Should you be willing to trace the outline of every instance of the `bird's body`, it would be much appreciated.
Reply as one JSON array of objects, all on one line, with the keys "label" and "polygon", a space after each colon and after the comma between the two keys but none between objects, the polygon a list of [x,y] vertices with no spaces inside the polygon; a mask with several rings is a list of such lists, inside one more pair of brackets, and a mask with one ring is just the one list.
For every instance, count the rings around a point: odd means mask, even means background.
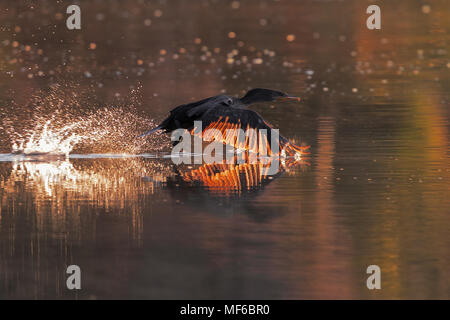
[{"label": "bird's body", "polygon": [[[270,144],[272,127],[256,112],[245,108],[250,104],[258,102],[273,101],[279,99],[290,99],[301,100],[297,97],[291,96],[282,92],[266,89],[251,89],[243,98],[237,98],[226,95],[219,95],[201,100],[196,102],[181,105],[171,110],[169,116],[159,125],[155,128],[141,135],[143,137],[159,130],[169,133],[177,129],[185,129],[194,134],[194,121],[201,121],[203,130],[202,134],[208,129],[219,129],[224,136],[223,143],[231,143],[226,138],[226,130],[244,129],[242,130],[254,129],[258,130],[265,129],[267,133],[267,139],[266,143]],[[280,135],[279,138],[280,150],[286,146],[290,146],[288,154],[298,152],[305,148],[296,146]],[[243,148],[250,149],[246,141]]]}]

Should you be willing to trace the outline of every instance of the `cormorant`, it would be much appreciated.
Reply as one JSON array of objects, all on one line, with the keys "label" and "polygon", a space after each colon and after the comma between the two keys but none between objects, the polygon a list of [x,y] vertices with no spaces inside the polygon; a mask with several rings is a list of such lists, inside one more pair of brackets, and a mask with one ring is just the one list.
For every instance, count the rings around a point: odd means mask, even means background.
[{"label": "cormorant", "polygon": [[[169,133],[177,129],[186,129],[194,134],[194,121],[202,121],[203,131],[214,128],[219,130],[224,133],[226,129],[266,129],[267,134],[266,139],[267,146],[270,146],[272,127],[256,112],[245,108],[249,105],[258,102],[268,102],[278,100],[291,100],[300,101],[299,97],[294,96],[278,91],[268,89],[257,88],[249,90],[241,99],[226,95],[218,95],[195,102],[181,105],[171,110],[169,116],[159,125],[155,128],[142,134],[138,137],[146,136],[160,130]],[[294,144],[284,137],[279,135],[279,143],[280,151],[284,149],[286,155],[291,155],[303,151],[308,147],[301,147]],[[238,146],[248,150],[252,148],[248,145],[248,141],[245,141],[245,146]],[[226,139],[224,134],[223,142],[230,143]]]}]

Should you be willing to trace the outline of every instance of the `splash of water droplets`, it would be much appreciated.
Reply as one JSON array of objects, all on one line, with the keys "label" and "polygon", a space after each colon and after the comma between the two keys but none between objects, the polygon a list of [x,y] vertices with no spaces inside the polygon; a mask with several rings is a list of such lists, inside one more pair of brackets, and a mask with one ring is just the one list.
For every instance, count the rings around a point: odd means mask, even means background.
[{"label": "splash of water droplets", "polygon": [[27,139],[19,139],[13,142],[12,149],[12,153],[21,154],[59,154],[68,155],[76,144],[83,140],[83,136],[82,136],[70,131],[79,124],[77,123],[67,125],[59,129],[51,128],[52,121],[48,119],[42,127],[39,125],[35,128]]},{"label": "splash of water droplets", "polygon": [[167,142],[159,133],[143,139],[135,139],[139,134],[155,126],[155,122],[141,114],[135,108],[136,101],[135,92],[131,92],[131,97],[121,106],[110,106],[93,110],[91,105],[82,105],[78,95],[67,95],[66,91],[73,89],[59,86],[50,93],[41,98],[33,100],[27,108],[32,115],[30,120],[26,121],[19,115],[7,117],[2,122],[2,126],[7,128],[6,132],[9,137],[13,154],[38,155],[46,154],[67,156],[72,152],[85,153],[106,153],[133,154],[151,151],[160,151],[167,147]]}]

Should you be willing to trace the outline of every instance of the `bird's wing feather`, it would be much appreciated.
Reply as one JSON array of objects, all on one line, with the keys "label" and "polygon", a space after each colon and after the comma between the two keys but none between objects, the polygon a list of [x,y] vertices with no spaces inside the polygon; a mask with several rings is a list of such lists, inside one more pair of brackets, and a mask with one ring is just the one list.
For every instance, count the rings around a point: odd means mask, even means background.
[{"label": "bird's wing feather", "polygon": [[180,105],[171,110],[170,114],[167,118],[163,120],[159,127],[166,130],[167,133],[178,128],[187,128],[191,126],[192,120],[190,116],[188,115],[190,110],[194,109],[200,106],[207,106],[209,101],[215,97],[211,97],[198,101],[186,104]]},{"label": "bird's wing feather", "polygon": [[171,114],[175,114],[180,111],[183,110],[183,111],[191,109],[204,104],[213,99],[215,97],[211,97],[202,100],[190,103],[184,104],[181,105],[176,107],[170,111]]},{"label": "bird's wing feather", "polygon": [[209,103],[204,103],[195,106],[191,108],[187,111],[187,116],[190,118],[196,118],[200,117],[212,107],[211,106]]},{"label": "bird's wing feather", "polygon": [[[261,147],[265,149],[268,155],[273,155],[271,148],[271,136],[273,127],[268,123],[255,111],[222,105],[218,105],[207,110],[200,118],[202,122],[202,138],[205,140],[216,140],[216,136],[214,136],[214,130],[207,130],[212,129],[220,131],[222,138],[222,142],[233,145],[235,147],[256,152],[261,151]],[[303,147],[297,146],[284,137],[279,134],[279,152],[287,146],[286,150],[288,154],[294,154],[297,152],[304,151]],[[237,130],[242,129],[246,135],[244,139],[236,139]],[[191,132],[197,135],[199,130],[194,127]],[[259,130],[266,129],[265,135]],[[248,129],[257,129],[252,131]]]},{"label": "bird's wing feather", "polygon": [[270,124],[269,126],[258,113],[252,110],[226,106],[224,105],[218,105],[211,108],[200,119],[205,123],[203,124],[208,124],[212,122],[217,121],[219,117],[228,117],[229,122],[236,123],[240,121],[241,123],[250,125],[254,128],[270,128]]}]

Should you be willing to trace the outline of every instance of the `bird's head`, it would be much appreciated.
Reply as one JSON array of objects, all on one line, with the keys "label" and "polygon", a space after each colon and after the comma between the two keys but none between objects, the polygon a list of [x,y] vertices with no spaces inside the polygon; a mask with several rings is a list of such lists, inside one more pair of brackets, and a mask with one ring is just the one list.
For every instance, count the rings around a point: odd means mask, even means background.
[{"label": "bird's head", "polygon": [[246,105],[253,103],[260,102],[267,102],[279,100],[291,100],[300,101],[300,98],[295,96],[289,95],[283,92],[278,91],[274,90],[260,88],[256,88],[248,91],[240,100]]}]

